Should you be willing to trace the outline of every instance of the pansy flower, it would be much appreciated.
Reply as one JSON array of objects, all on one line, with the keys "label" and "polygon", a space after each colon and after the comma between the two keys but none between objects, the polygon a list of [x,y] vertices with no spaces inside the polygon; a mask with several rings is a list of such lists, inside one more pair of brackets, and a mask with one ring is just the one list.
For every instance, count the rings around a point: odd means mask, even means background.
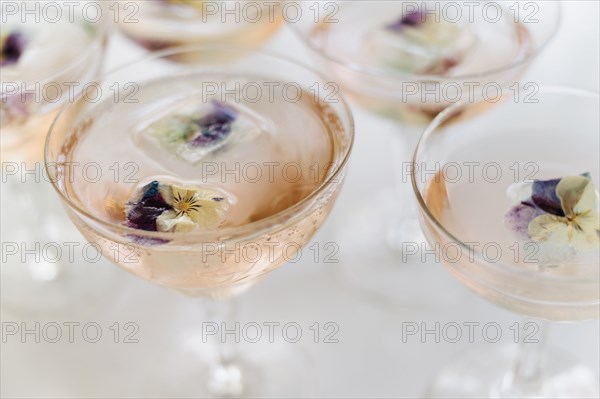
[{"label": "pansy flower", "polygon": [[238,114],[234,109],[220,102],[212,101],[213,110],[209,113],[199,118],[193,118],[188,127],[188,142],[193,146],[207,146],[217,144],[221,142],[227,138],[231,132],[232,126],[236,119]]},{"label": "pansy flower", "polygon": [[182,187],[175,185],[162,185],[160,189],[162,196],[172,209],[163,212],[156,220],[158,231],[169,232],[169,231],[186,232],[193,230],[197,227],[204,229],[215,229],[224,221],[229,204],[224,196],[214,191],[195,187]]},{"label": "pansy flower", "polygon": [[197,229],[215,229],[224,222],[230,204],[222,194],[212,190],[195,187],[184,187],[152,181],[141,189],[126,205],[126,225],[132,228],[149,231],[170,232],[187,232]]},{"label": "pansy flower", "polygon": [[589,175],[585,174],[578,176],[569,176],[558,179],[533,182],[530,186],[530,195],[509,211],[505,218],[507,226],[520,236],[525,237],[537,242],[550,244],[554,246],[570,246],[576,249],[588,249],[598,247],[600,242],[600,222],[597,209],[597,195]]},{"label": "pansy flower", "polygon": [[384,63],[392,67],[406,72],[439,75],[446,75],[460,63],[469,49],[475,44],[475,37],[465,24],[452,23],[421,10],[414,10],[404,13],[395,20],[387,23],[370,36],[369,45],[378,56],[383,58]]},{"label": "pansy flower", "polygon": [[205,110],[189,114],[173,114],[165,116],[147,127],[144,134],[152,138],[162,147],[191,163],[198,162],[206,156],[226,144],[232,132],[235,123],[238,117],[238,112],[229,105],[216,101],[212,101],[209,112]]}]

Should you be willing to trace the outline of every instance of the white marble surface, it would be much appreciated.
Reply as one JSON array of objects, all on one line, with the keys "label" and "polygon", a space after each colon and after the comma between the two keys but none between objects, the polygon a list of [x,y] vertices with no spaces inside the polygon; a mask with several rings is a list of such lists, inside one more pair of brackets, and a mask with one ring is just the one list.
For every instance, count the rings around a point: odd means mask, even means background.
[{"label": "white marble surface", "polygon": [[[365,293],[342,277],[341,268],[352,268],[359,260],[350,256],[349,244],[338,231],[357,206],[369,206],[372,190],[393,184],[386,167],[391,162],[388,144],[396,130],[393,124],[356,109],[357,140],[347,183],[332,216],[315,240],[320,243],[335,242],[339,245],[339,264],[315,263],[308,251],[298,263],[287,265],[276,271],[240,299],[242,322],[296,322],[303,328],[303,338],[292,349],[300,346],[309,353],[319,382],[314,386],[314,395],[322,397],[414,397],[422,395],[427,382],[439,368],[468,349],[488,350],[500,344],[489,344],[477,334],[474,344],[462,339],[459,343],[422,343],[417,338],[403,343],[401,337],[402,322],[430,323],[441,322],[496,322],[502,326],[504,336],[501,342],[510,342],[509,327],[520,318],[479,299],[455,280],[439,264],[408,265],[397,285],[404,299],[396,304]],[[199,325],[202,315],[199,303],[162,288],[153,286],[125,273],[105,261],[88,267],[89,283],[108,273],[112,277],[109,282],[102,280],[100,301],[93,305],[78,306],[79,299],[72,298],[73,306],[59,313],[29,314],[3,309],[1,322],[32,323],[96,322],[102,327],[104,336],[98,343],[88,343],[76,334],[73,344],[63,339],[55,344],[9,337],[1,344],[1,397],[138,397],[145,394],[156,373],[176,379],[177,375],[167,370],[163,372],[165,359],[182,345],[184,330]],[[576,86],[599,90],[599,3],[595,1],[570,1],[565,4],[563,25],[554,41],[533,65],[525,79],[543,84]],[[550,344],[580,359],[599,373],[599,322],[554,324],[549,337]],[[303,58],[302,46],[288,29],[284,29],[267,45],[271,48]],[[309,328],[314,322],[333,322],[339,326],[338,343],[314,343]],[[110,327],[114,322],[139,324],[138,343],[113,343]],[[120,38],[116,38],[110,48],[109,65],[119,64],[141,52]],[[398,259],[374,255],[374,261],[397,263]],[[279,335],[275,337],[278,344],[285,344]]]}]

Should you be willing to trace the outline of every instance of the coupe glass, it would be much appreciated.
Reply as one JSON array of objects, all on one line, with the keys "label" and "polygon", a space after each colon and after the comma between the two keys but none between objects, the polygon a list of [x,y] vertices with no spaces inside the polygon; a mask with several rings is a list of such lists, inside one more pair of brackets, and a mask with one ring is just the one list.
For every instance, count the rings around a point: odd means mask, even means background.
[{"label": "coupe glass", "polygon": [[[105,13],[108,8],[99,3],[86,0],[75,5],[62,2],[38,2],[27,5],[5,1],[1,8],[8,11],[2,17],[2,34],[22,48],[10,50],[20,53],[15,62],[3,62],[0,68],[1,85],[0,122],[0,150],[2,162],[1,200],[2,208],[2,236],[4,256],[1,271],[1,300],[3,308],[21,312],[56,311],[73,304],[73,298],[78,298],[77,303],[88,303],[91,294],[99,292],[85,285],[89,280],[90,267],[78,268],[74,259],[81,259],[81,239],[75,229],[63,229],[59,227],[66,215],[54,212],[61,207],[57,200],[54,209],[47,196],[51,189],[43,172],[43,148],[45,136],[60,107],[94,83],[101,71],[110,27],[108,18],[85,19],[82,9],[97,7]],[[98,272],[97,280],[106,280],[110,276]],[[72,243],[73,257],[65,255]],[[26,7],[30,12],[26,14],[19,7]],[[72,35],[68,44],[64,35]]]},{"label": "coupe glass", "polygon": [[[407,171],[402,169],[412,152],[424,128],[441,110],[456,102],[468,102],[477,109],[484,109],[493,105],[501,92],[513,90],[534,58],[546,47],[556,31],[560,20],[560,10],[557,2],[523,2],[361,1],[336,1],[318,8],[308,2],[303,5],[303,18],[291,26],[311,50],[320,66],[339,83],[343,92],[360,107],[376,115],[387,118],[391,128],[380,122],[370,122],[374,129],[394,130],[394,134],[380,136],[389,142],[390,154],[383,154],[386,170],[372,171],[381,174],[391,172],[396,184],[364,191],[366,197],[355,202],[360,208],[350,210],[357,216],[343,222],[340,240],[351,242],[349,257],[361,260],[342,270],[346,277],[371,293],[396,302],[411,299],[411,293],[397,286],[406,271],[396,261],[399,252],[410,255],[406,245],[422,250],[424,242],[416,217],[416,210],[410,190]],[[393,33],[411,28],[411,12],[419,21],[432,20],[446,22],[450,29],[457,29],[465,33],[438,48],[406,41]],[[450,52],[446,60],[449,65],[459,59],[458,66],[445,71],[434,68],[407,68],[405,64],[411,59],[425,60],[430,51]],[[372,132],[372,140],[378,140],[380,132]],[[534,18],[527,7],[535,8]],[[498,11],[492,19],[491,9]],[[371,207],[361,205],[376,202]],[[411,261],[418,257],[407,257]]]},{"label": "coupe glass", "polygon": [[[203,98],[204,83],[221,88],[221,84],[244,85],[250,80],[266,78],[273,82],[286,82],[296,87],[307,88],[325,84],[322,78],[311,70],[279,56],[247,49],[204,47],[188,47],[161,51],[109,74],[103,78],[103,100],[92,103],[81,102],[65,109],[52,125],[46,144],[46,161],[48,172],[73,222],[88,240],[101,246],[105,256],[122,268],[146,280],[181,292],[197,300],[208,299],[209,321],[234,322],[229,298],[240,295],[268,273],[282,265],[291,255],[284,250],[289,243],[300,249],[310,240],[328,216],[340,189],[354,137],[353,119],[345,102],[339,95],[304,97],[313,109],[326,110],[324,123],[332,123],[332,162],[322,182],[300,200],[269,216],[238,225],[182,233],[138,230],[106,219],[101,208],[114,203],[110,199],[92,198],[98,209],[93,209],[78,196],[71,185],[66,184],[65,152],[78,141],[84,130],[100,115],[107,120],[127,126],[128,120],[146,112],[138,105],[149,99],[163,98],[156,89],[165,81],[171,82],[169,94],[180,98],[191,98],[199,104],[212,104],[211,96]],[[152,395],[203,397],[209,395],[232,397],[244,395],[258,396],[305,395],[313,386],[303,378],[308,370],[297,353],[279,352],[281,356],[269,356],[277,345],[270,345],[257,357],[245,356],[229,339],[216,343],[217,348],[201,342],[199,329],[195,347],[168,367],[156,368],[160,375],[144,382]],[[141,181],[152,174],[147,163],[140,161],[139,149],[121,150],[129,141],[118,143],[111,139],[95,154],[98,162],[107,165],[139,159],[136,180]],[[242,149],[242,165],[260,162],[259,148],[249,154]],[[268,184],[253,193],[264,197],[275,196],[276,185]],[[272,103],[266,107],[281,107],[286,120],[295,116],[287,110],[288,104]],[[117,104],[110,90],[115,84],[124,89]],[[112,193],[120,185],[109,179],[103,193]],[[245,101],[246,97],[237,98],[229,91],[227,103]],[[269,120],[262,120],[267,129],[282,129]],[[199,174],[209,162],[201,160],[195,167]],[[310,132],[304,130],[298,142],[305,144]],[[216,162],[228,153],[214,152]],[[232,163],[223,166],[230,171],[236,166]],[[284,130],[275,130],[273,134],[283,134]],[[176,62],[183,56],[188,62]],[[220,354],[211,360],[211,352]],[[300,149],[288,147],[286,152]],[[245,248],[251,255],[243,256]],[[166,159],[173,155],[158,155]]]},{"label": "coupe glass", "polygon": [[[497,106],[475,116],[467,105],[454,105],[438,115],[424,133],[414,153],[411,178],[420,209],[420,222],[430,246],[435,249],[445,267],[461,282],[480,296],[502,307],[538,320],[538,326],[544,329],[545,321],[572,321],[598,319],[600,304],[600,280],[597,218],[587,230],[577,230],[569,240],[559,232],[537,239],[533,215],[527,215],[528,209],[536,209],[534,216],[544,213],[530,205],[535,194],[537,204],[559,192],[558,186],[541,186],[548,180],[574,176],[580,181],[585,172],[595,187],[599,187],[599,99],[598,94],[567,88],[544,88],[534,91],[523,90],[505,96]],[[445,368],[431,387],[430,395],[438,397],[598,397],[597,376],[585,366],[563,355],[542,351],[545,334],[542,330],[536,337],[539,343],[521,342],[517,358],[512,358],[506,348],[493,353],[479,350],[465,355]],[[567,212],[561,222],[579,223],[580,216],[572,216]],[[589,229],[586,247],[574,240]],[[590,205],[589,216],[598,211],[597,197],[594,205]],[[534,184],[538,187],[550,187],[541,195]]]},{"label": "coupe glass", "polygon": [[130,1],[121,3],[117,21],[119,29],[123,34],[145,49],[153,51],[184,45],[233,45],[253,47],[258,46],[273,35],[279,28],[283,21],[282,4],[278,1],[258,1],[240,0],[233,2],[221,1],[172,0],[150,1]]}]

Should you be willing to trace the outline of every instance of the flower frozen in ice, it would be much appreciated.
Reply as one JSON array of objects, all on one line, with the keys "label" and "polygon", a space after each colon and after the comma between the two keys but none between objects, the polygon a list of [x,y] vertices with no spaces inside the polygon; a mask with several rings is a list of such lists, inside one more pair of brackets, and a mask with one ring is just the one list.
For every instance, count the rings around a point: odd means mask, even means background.
[{"label": "flower frozen in ice", "polygon": [[183,187],[172,184],[166,184],[153,181],[143,187],[140,191],[126,206],[126,223],[128,227],[149,231],[172,232],[187,232],[197,229],[214,229],[224,222],[229,203],[223,195],[215,191],[196,187]]},{"label": "flower frozen in ice", "polygon": [[199,162],[212,153],[226,145],[235,133],[231,134],[238,119],[238,111],[227,104],[216,101],[212,101],[208,106],[204,105],[201,109],[185,113],[175,113],[164,116],[148,126],[143,133],[151,138],[161,147],[169,152],[178,156],[191,163]]},{"label": "flower frozen in ice", "polygon": [[577,176],[571,176],[543,181],[535,181],[531,186],[531,195],[512,208],[506,216],[507,226],[521,236],[526,236],[537,242],[546,242],[554,246],[570,246],[576,249],[588,249],[597,247],[600,242],[600,222],[597,210],[597,194],[588,174]]},{"label": "flower frozen in ice", "polygon": [[449,74],[461,63],[476,41],[476,37],[468,25],[462,21],[450,22],[440,16],[422,9],[415,9],[403,13],[398,17],[386,23],[369,34],[367,44],[369,53],[374,57],[381,59],[385,65],[404,72],[444,76]]},{"label": "flower frozen in ice", "polygon": [[172,208],[162,213],[156,220],[157,227],[159,231],[166,231],[187,232],[193,230],[198,226],[204,229],[215,229],[224,221],[229,204],[225,197],[215,191],[193,187],[182,187],[174,185],[162,185],[160,189],[162,196]]}]

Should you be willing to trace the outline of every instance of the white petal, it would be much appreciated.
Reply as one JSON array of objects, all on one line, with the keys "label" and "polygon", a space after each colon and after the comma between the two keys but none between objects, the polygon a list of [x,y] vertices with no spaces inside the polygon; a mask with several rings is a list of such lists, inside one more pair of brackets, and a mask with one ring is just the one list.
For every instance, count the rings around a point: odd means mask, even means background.
[{"label": "white petal", "polygon": [[188,232],[194,229],[196,225],[187,215],[177,216],[177,212],[170,210],[164,212],[157,218],[156,222],[158,231],[165,232]]}]

